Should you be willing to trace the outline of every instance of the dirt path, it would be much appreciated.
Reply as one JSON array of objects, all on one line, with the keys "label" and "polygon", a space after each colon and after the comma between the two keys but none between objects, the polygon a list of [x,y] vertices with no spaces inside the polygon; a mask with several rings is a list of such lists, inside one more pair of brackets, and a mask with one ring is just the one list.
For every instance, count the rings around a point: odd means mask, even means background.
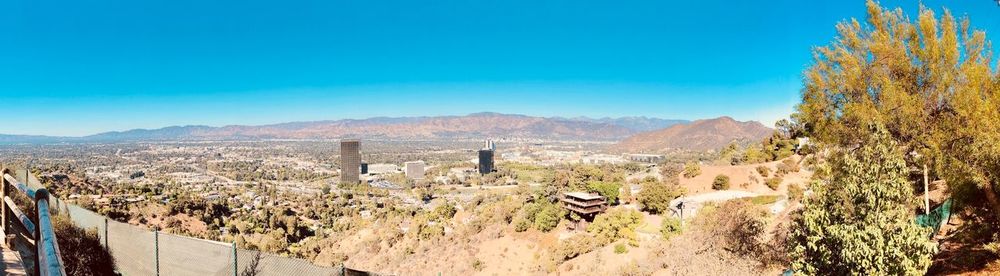
[{"label": "dirt path", "polygon": [[721,202],[741,198],[746,198],[758,196],[758,194],[746,191],[732,190],[725,190],[701,194],[690,196],[686,196],[675,199],[670,202],[672,214],[671,215],[675,217],[680,217],[682,211],[677,208],[683,201],[683,215],[685,218],[695,216],[700,208],[706,203],[715,202]]}]

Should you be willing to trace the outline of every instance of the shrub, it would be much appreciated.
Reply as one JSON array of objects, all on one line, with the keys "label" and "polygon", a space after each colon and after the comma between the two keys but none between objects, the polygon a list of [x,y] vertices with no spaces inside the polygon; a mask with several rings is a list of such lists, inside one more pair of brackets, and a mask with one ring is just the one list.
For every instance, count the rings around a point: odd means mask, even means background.
[{"label": "shrub", "polygon": [[94,230],[85,230],[76,226],[66,216],[53,216],[52,224],[63,259],[64,267],[68,275],[115,275],[115,262],[114,257],[105,248],[100,241],[99,234]]},{"label": "shrub", "polygon": [[513,221],[515,225],[515,231],[520,232],[526,231],[533,226],[536,215],[543,209],[542,205],[538,203],[528,203],[522,208],[515,217]]},{"label": "shrub", "polygon": [[728,176],[724,175],[718,175],[714,180],[712,186],[713,190],[728,190],[730,187],[730,179]]},{"label": "shrub", "polygon": [[531,228],[532,224],[533,221],[532,221],[518,217],[519,218],[515,218],[514,223],[516,232],[522,232],[526,231]]},{"label": "shrub", "polygon": [[445,202],[440,205],[434,209],[434,213],[437,218],[442,221],[446,220],[450,220],[457,212],[456,207],[450,202]]},{"label": "shrub", "polygon": [[628,240],[630,244],[635,245],[638,243],[635,230],[642,222],[642,214],[637,211],[629,209],[622,209],[613,209],[603,214],[598,215],[592,224],[587,227],[588,232],[594,234],[600,245],[605,245],[619,239],[624,239]]},{"label": "shrub", "polygon": [[681,231],[681,224],[680,220],[672,217],[665,217],[662,222],[660,232],[663,239],[669,239],[673,236]]},{"label": "shrub", "polygon": [[594,249],[599,246],[598,240],[591,236],[583,234],[579,234],[559,242],[553,255],[554,255],[557,262],[560,262],[571,259],[577,256],[591,252]]},{"label": "shrub", "polygon": [[778,176],[782,176],[791,173],[798,172],[800,171],[800,167],[796,161],[791,158],[788,158],[778,164],[776,174]]},{"label": "shrub", "polygon": [[614,253],[619,254],[623,254],[628,252],[628,250],[627,246],[623,243],[619,243],[614,246]]},{"label": "shrub", "polygon": [[802,199],[804,195],[804,189],[801,185],[797,184],[790,184],[788,187],[788,197],[790,201],[798,201]]},{"label": "shrub", "polygon": [[479,259],[478,258],[473,261],[472,266],[476,271],[483,271],[481,270],[485,267],[484,266],[483,262]]},{"label": "shrub", "polygon": [[764,236],[766,232],[766,211],[760,205],[755,205],[748,200],[732,200],[724,203],[715,209],[699,216],[699,220],[706,226],[712,237],[716,237],[715,242],[720,243],[730,251],[745,256],[757,254],[763,248]]},{"label": "shrub", "polygon": [[534,220],[533,225],[537,230],[541,231],[546,232],[550,231],[556,227],[565,215],[565,210],[558,205],[550,203],[545,205],[539,213],[535,216]]},{"label": "shrub", "polygon": [[602,196],[606,198],[608,203],[611,204],[617,203],[622,185],[618,183],[612,182],[592,181],[587,184],[588,191],[597,193]]},{"label": "shrub", "polygon": [[678,176],[682,174],[682,166],[675,164],[665,164],[660,167],[660,173],[663,178],[668,182],[672,180],[676,180]]},{"label": "shrub", "polygon": [[766,180],[765,183],[770,189],[774,190],[778,190],[779,186],[783,180],[781,177],[774,177]]},{"label": "shrub", "polygon": [[555,204],[545,202],[541,203],[529,203],[524,206],[514,219],[515,231],[522,232],[527,230],[532,227],[543,232],[547,232],[555,228],[565,215],[563,208]]},{"label": "shrub", "polygon": [[686,178],[692,178],[700,175],[701,171],[700,164],[697,162],[691,161],[693,162],[689,162],[684,166],[683,175]]},{"label": "shrub", "polygon": [[642,190],[637,194],[637,199],[642,209],[654,214],[659,214],[667,211],[670,207],[670,201],[680,196],[679,188],[666,185],[666,184],[658,182],[647,182],[643,184]]},{"label": "shrub", "polygon": [[769,177],[770,173],[770,169],[767,167],[762,165],[756,167],[756,171],[764,178],[765,178]]}]

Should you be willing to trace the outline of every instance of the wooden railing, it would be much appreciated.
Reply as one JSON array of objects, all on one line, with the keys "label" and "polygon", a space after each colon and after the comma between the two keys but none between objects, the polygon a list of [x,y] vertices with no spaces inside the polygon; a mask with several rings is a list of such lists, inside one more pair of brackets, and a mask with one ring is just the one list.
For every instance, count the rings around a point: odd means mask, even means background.
[{"label": "wooden railing", "polygon": [[[44,188],[33,189],[26,184],[28,177],[25,173],[25,182],[18,181],[9,169],[2,169],[2,181],[3,202],[0,206],[3,220],[2,224],[4,234],[10,234],[14,230],[10,222],[18,222],[30,234],[34,241],[34,275],[47,276],[57,276],[66,275],[58,245],[51,220],[48,191]],[[34,218],[30,218],[15,204],[15,200],[11,197],[14,190],[20,191],[33,201],[35,208]]]}]

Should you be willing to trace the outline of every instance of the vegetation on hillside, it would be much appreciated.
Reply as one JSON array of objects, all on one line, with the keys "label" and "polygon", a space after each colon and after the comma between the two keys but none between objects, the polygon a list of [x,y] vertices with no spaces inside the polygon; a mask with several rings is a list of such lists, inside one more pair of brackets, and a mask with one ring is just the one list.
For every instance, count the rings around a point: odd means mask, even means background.
[{"label": "vegetation on hillside", "polygon": [[115,275],[115,259],[102,243],[96,229],[85,230],[75,225],[70,220],[68,216],[52,216],[52,226],[57,239],[60,253],[64,256],[73,256],[70,258],[62,258],[65,270],[68,275],[96,276],[101,275]]},{"label": "vegetation on hillside", "polygon": [[713,181],[712,185],[712,189],[717,190],[728,190],[730,187],[730,179],[727,175],[723,175],[719,174],[721,175],[717,175]]},{"label": "vegetation on hillside", "polygon": [[699,163],[694,161],[692,161],[685,164],[683,172],[683,176],[686,178],[692,178],[697,176],[701,174],[701,167]]},{"label": "vegetation on hillside", "polygon": [[804,210],[796,217],[791,237],[795,246],[792,251],[793,269],[811,275],[825,273],[840,275],[923,275],[930,265],[930,258],[936,245],[927,239],[929,231],[914,223],[915,217],[909,207],[914,198],[911,185],[907,179],[907,170],[902,154],[885,129],[878,126],[858,149],[846,150],[831,161],[833,173],[831,177],[814,185],[815,195],[807,199]]},{"label": "vegetation on hillside", "polygon": [[[900,10],[888,10],[870,0],[867,4],[867,21],[848,20],[837,25],[838,37],[831,45],[815,48],[815,62],[806,70],[802,102],[793,118],[814,141],[842,152],[829,165],[830,171],[818,168],[816,176],[823,180],[813,186],[815,194],[805,199],[805,210],[793,229],[797,246],[793,253],[794,267],[805,273],[921,275],[929,268],[933,245],[928,245],[927,232],[913,224],[913,191],[924,192],[911,172],[927,167],[927,178],[944,180],[967,226],[959,230],[983,229],[996,233],[1000,213],[1000,155],[1000,73],[992,64],[993,52],[984,32],[972,29],[968,19],[957,20],[947,9],[941,16],[923,6],[914,21]],[[962,243],[989,243],[997,237],[971,233]]]},{"label": "vegetation on hillside", "polygon": [[668,211],[671,206],[669,206],[670,201],[678,197],[683,194],[683,190],[676,183],[676,179],[674,179],[673,183],[656,181],[653,178],[653,181],[645,181],[641,184],[642,187],[637,196],[637,200],[642,210],[647,211],[653,214],[662,214]]},{"label": "vegetation on hillside", "polygon": [[621,239],[628,241],[630,245],[637,246],[638,242],[635,230],[638,226],[642,224],[642,214],[635,210],[620,208],[615,208],[597,216],[592,224],[588,225],[587,231],[595,236],[599,244],[603,245],[608,244]]}]

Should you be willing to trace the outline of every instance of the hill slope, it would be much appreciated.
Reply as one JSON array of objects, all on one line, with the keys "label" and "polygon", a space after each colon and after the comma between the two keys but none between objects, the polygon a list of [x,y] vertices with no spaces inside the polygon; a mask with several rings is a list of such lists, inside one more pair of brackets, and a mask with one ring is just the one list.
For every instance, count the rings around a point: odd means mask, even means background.
[{"label": "hill slope", "polygon": [[728,117],[720,117],[720,118],[695,121],[689,124],[681,124],[658,130],[640,133],[632,136],[613,146],[612,149],[627,152],[657,152],[675,149],[702,151],[719,149],[734,141],[760,141],[772,134],[773,130],[756,121],[740,122]]}]

